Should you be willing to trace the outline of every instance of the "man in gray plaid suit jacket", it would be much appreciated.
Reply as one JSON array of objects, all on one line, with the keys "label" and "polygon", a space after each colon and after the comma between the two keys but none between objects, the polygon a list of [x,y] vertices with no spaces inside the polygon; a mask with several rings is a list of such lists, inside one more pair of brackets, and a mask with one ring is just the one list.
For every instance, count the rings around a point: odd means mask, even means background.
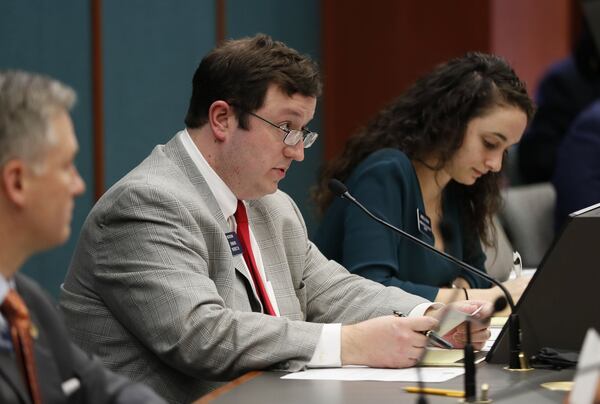
[{"label": "man in gray plaid suit jacket", "polygon": [[[149,157],[117,183],[98,202],[85,222],[61,295],[61,306],[76,343],[97,355],[114,370],[146,383],[172,402],[188,402],[218,386],[217,381],[225,381],[253,369],[281,369],[295,372],[307,366],[339,366],[343,364],[362,364],[381,367],[404,367],[413,365],[427,341],[420,332],[437,326],[436,318],[427,315],[436,310],[427,301],[396,288],[388,288],[349,273],[336,262],[328,261],[308,239],[304,222],[294,202],[276,187],[294,160],[301,161],[317,135],[305,128],[312,118],[321,89],[317,67],[311,60],[265,35],[227,42],[204,57],[194,76],[192,95],[184,129],[165,145],[157,146]],[[252,251],[259,273],[254,280],[236,242],[236,211],[239,199],[248,213]],[[481,345],[490,334],[483,325],[472,336]],[[464,330],[447,336],[458,346],[463,342]],[[483,303],[462,304],[462,310],[473,310]],[[393,309],[410,314],[405,318],[391,316]],[[258,284],[263,286],[267,297],[261,297]],[[266,306],[272,306],[272,315],[267,314]]]}]

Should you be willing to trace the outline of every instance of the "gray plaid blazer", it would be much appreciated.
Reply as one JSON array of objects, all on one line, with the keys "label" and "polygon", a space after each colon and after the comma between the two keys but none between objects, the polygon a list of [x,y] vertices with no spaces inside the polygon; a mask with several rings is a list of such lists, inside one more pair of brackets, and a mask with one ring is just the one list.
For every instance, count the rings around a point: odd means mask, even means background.
[{"label": "gray plaid blazer", "polygon": [[262,255],[266,275],[273,287],[281,318],[256,313],[259,303],[251,288],[241,255],[232,256],[225,233],[229,231],[228,224],[204,179],[185,150],[179,138],[175,137],[165,145],[158,145],[143,162],[107,191],[94,207],[85,222],[60,297],[60,303],[73,338],[82,347],[100,357],[107,366],[135,380],[143,381],[172,402],[188,402],[217,387],[219,381],[225,381],[251,370],[268,368],[298,371],[310,360],[318,341],[323,323],[351,323],[401,310],[407,312],[425,300],[395,288],[389,288],[349,273],[336,262],[327,260],[309,240],[301,214],[291,199],[281,191],[248,203],[249,220]]}]

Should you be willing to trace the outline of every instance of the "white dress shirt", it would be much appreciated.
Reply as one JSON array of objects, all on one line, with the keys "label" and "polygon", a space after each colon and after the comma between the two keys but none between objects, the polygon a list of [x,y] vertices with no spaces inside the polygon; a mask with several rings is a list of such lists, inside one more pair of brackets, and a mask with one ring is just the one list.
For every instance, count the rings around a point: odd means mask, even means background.
[{"label": "white dress shirt", "polygon": [[[8,327],[8,323],[2,313],[0,313],[0,350],[8,349],[12,349],[12,344]],[[4,276],[0,275],[0,305],[3,303],[6,296],[11,288],[14,288],[14,280],[7,280]]]},{"label": "white dress shirt", "polygon": [[[0,305],[3,303],[5,298],[9,291],[13,286],[13,281],[8,281],[4,276],[0,275]],[[7,328],[7,324],[6,320],[2,314],[1,312],[0,314],[0,332],[6,329]]]}]

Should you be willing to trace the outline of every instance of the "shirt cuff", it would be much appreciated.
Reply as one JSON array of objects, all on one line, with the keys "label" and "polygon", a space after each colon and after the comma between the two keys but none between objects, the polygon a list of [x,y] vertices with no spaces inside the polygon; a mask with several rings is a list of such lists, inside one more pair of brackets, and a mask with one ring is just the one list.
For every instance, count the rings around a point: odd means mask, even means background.
[{"label": "shirt cuff", "polygon": [[426,302],[427,303],[422,303],[416,306],[409,312],[408,317],[417,317],[424,316],[426,311],[430,308],[437,309],[444,307],[444,304],[440,303],[436,303]]},{"label": "shirt cuff", "polygon": [[307,366],[312,368],[319,367],[341,367],[341,324],[323,324],[322,331],[315,350],[311,359]]}]

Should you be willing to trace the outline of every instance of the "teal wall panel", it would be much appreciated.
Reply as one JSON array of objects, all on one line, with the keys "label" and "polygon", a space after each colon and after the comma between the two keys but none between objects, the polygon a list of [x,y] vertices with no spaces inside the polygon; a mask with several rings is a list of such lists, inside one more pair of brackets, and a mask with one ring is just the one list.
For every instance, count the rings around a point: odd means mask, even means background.
[{"label": "teal wall panel", "polygon": [[215,12],[214,1],[181,0],[177,1],[151,0],[133,0],[129,1],[105,0],[103,18],[105,93],[105,130],[106,188],[110,186],[145,158],[156,144],[164,144],[178,131],[184,128],[184,120],[191,91],[192,76],[202,56],[215,46]]},{"label": "teal wall panel", "polygon": [[23,270],[43,285],[51,294],[56,295],[60,284],[64,278],[80,228],[94,200],[90,189],[92,172],[91,93],[90,70],[90,11],[88,2],[79,0],[63,0],[59,2],[24,0],[5,0],[0,3],[0,69],[12,68],[44,73],[59,79],[74,88],[79,96],[72,115],[80,147],[76,162],[82,176],[88,185],[88,190],[76,202],[74,213],[71,237],[66,244],[50,251],[39,254],[29,260]]}]

